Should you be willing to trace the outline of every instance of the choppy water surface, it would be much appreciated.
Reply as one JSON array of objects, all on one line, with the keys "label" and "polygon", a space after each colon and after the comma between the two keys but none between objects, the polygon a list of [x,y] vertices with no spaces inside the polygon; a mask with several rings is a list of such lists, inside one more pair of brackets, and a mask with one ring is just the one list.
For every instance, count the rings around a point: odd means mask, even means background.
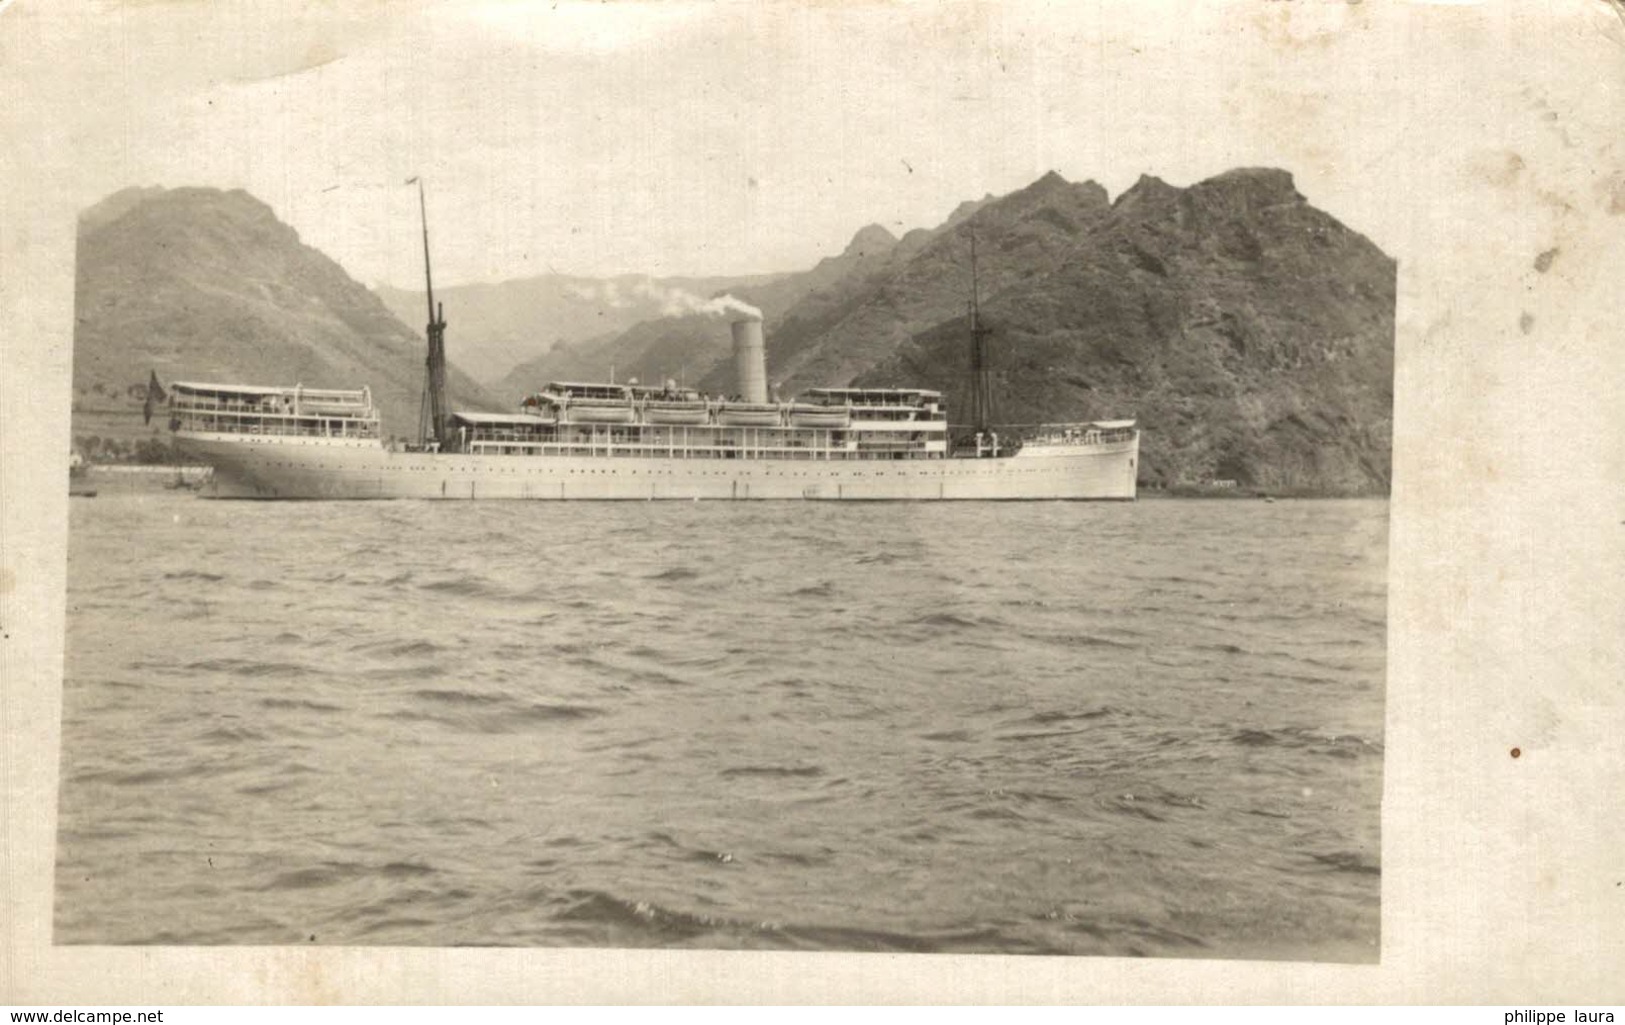
[{"label": "choppy water surface", "polygon": [[1131,505],[215,503],[167,492],[72,502],[56,934],[61,943],[603,945],[1369,959],[1377,956],[1387,504],[1378,502],[1145,501]]}]

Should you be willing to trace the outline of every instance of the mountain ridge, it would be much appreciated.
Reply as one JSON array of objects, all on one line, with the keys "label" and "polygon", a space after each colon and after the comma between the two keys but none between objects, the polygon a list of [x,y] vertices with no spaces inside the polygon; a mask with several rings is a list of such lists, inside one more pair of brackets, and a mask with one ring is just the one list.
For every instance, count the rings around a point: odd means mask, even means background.
[{"label": "mountain ridge", "polygon": [[[308,245],[264,203],[243,190],[185,187],[120,191],[88,209],[81,219],[77,254],[73,375],[76,405],[82,412],[127,413],[135,389],[155,370],[163,380],[186,379],[258,384],[373,389],[387,434],[415,436],[422,389],[423,342],[334,261]],[[475,408],[492,408],[492,397],[454,366],[448,387],[456,402]]]},{"label": "mountain ridge", "polygon": [[[993,330],[993,372],[1001,397],[999,420],[1018,423],[1135,416],[1143,427],[1141,479],[1154,486],[1230,479],[1247,486],[1329,493],[1386,493],[1389,486],[1396,265],[1369,240],[1308,203],[1285,170],[1240,168],[1181,189],[1145,175],[1043,273],[1007,275],[983,294],[983,324]],[[855,378],[858,384],[923,384],[947,391],[963,410],[969,379],[968,322],[962,315],[913,332],[908,342]]]}]

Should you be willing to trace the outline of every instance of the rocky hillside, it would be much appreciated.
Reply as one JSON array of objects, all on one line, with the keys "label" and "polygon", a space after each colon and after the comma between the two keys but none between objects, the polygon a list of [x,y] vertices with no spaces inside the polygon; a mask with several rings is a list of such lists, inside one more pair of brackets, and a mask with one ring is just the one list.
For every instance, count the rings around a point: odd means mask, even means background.
[{"label": "rocky hillside", "polygon": [[[371,387],[380,406],[386,433],[415,436],[422,391],[424,344],[419,331],[400,323],[371,292],[350,278],[338,264],[308,246],[263,203],[244,192],[200,188],[125,189],[82,214],[78,239],[74,354],[75,436],[88,426],[99,434],[152,431],[141,425],[138,392],[153,369],[165,383],[176,379],[322,387]],[[453,370],[449,384],[455,406],[493,409],[493,400],[467,376]]]},{"label": "rocky hillside", "polygon": [[[982,293],[985,298],[1026,279],[1048,275],[1060,267],[1083,238],[1110,210],[1106,189],[1092,182],[1071,185],[1052,172],[1024,189],[1000,199],[962,205],[939,229],[912,233],[881,261],[805,298],[769,327],[769,377],[792,393],[807,387],[845,385],[889,358],[917,334],[965,312],[970,294],[969,237],[974,231],[978,238]],[[725,367],[708,384],[722,384]]]},{"label": "rocky hillside", "polygon": [[937,240],[801,350],[774,349],[779,368],[801,384],[847,376],[865,384],[923,384],[945,390],[967,410],[968,324],[963,314],[926,325],[941,305],[921,306],[919,286],[932,280],[963,281],[970,231],[976,231],[983,270],[983,320],[991,328],[999,419],[1008,423],[1136,416],[1144,427],[1141,480],[1158,485],[1231,479],[1245,486],[1330,493],[1385,493],[1389,485],[1396,265],[1370,241],[1307,203],[1285,171],[1241,168],[1182,190],[1147,176],[1109,205],[1053,178],[988,206]]}]

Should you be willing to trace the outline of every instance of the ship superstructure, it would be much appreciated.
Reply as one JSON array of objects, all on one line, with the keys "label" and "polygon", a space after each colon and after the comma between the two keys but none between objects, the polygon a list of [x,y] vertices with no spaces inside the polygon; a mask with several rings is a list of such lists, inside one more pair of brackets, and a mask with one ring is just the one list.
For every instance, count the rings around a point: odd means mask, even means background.
[{"label": "ship superstructure", "polygon": [[763,403],[710,398],[690,390],[600,384],[556,383],[525,399],[517,414],[459,413],[453,415],[454,444],[460,452],[499,455],[622,455],[693,459],[755,459],[820,460],[944,458],[947,454],[947,418],[939,392],[909,389],[815,389],[788,403]]}]

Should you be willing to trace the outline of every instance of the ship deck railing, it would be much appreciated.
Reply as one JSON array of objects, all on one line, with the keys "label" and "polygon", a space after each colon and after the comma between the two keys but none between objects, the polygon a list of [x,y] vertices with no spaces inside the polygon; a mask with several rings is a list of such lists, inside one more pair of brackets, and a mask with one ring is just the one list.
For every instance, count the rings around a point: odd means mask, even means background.
[{"label": "ship deck railing", "polygon": [[631,410],[645,424],[656,427],[643,418],[651,404],[664,405],[667,409],[704,410],[708,418],[706,424],[690,425],[728,427],[739,425],[721,423],[718,418],[728,414],[765,412],[772,407],[778,416],[778,424],[764,426],[794,427],[793,418],[799,415],[846,413],[853,427],[895,423],[914,423],[947,426],[947,413],[943,407],[929,408],[922,405],[877,405],[862,403],[807,401],[802,396],[791,402],[746,403],[736,400],[706,397],[688,398],[642,398],[566,396],[543,392],[525,398],[525,408],[538,410],[547,406],[552,417],[563,417],[560,422],[569,423],[568,416],[572,410]]},{"label": "ship deck railing", "polygon": [[[358,417],[304,415],[297,417],[256,416],[251,421],[217,417],[210,411],[192,411],[192,415],[178,415],[174,418],[177,430],[249,436],[332,437],[364,439],[381,437],[378,418],[363,419]],[[200,416],[198,412],[206,412],[212,415]]]},{"label": "ship deck railing", "polygon": [[1076,431],[1056,432],[1020,436],[1026,444],[1092,445],[1130,441],[1138,434],[1134,428],[1105,430],[1093,429],[1080,429]]},{"label": "ship deck railing", "polygon": [[297,412],[290,406],[241,403],[214,403],[177,400],[172,402],[170,409],[176,413],[209,414],[231,414],[243,416],[290,419],[320,417],[357,420],[377,419],[376,411],[371,406],[331,404],[325,401],[316,402],[304,401]]},{"label": "ship deck railing", "polygon": [[[1091,445],[1131,441],[1139,434],[1138,429],[1132,421],[1101,421],[1093,422],[1012,424],[998,424],[991,432],[1000,438],[1001,446],[1007,443],[1063,445]],[[950,430],[961,437],[961,445],[971,445],[976,427],[966,424],[950,424]]]},{"label": "ship deck railing", "polygon": [[848,448],[801,446],[718,445],[714,446],[644,445],[631,443],[579,442],[574,443],[499,441],[472,438],[465,448],[470,454],[504,456],[583,456],[603,458],[708,459],[773,459],[819,461],[834,461],[883,458],[938,459],[946,457],[945,447],[924,448],[917,446],[893,445]]}]

